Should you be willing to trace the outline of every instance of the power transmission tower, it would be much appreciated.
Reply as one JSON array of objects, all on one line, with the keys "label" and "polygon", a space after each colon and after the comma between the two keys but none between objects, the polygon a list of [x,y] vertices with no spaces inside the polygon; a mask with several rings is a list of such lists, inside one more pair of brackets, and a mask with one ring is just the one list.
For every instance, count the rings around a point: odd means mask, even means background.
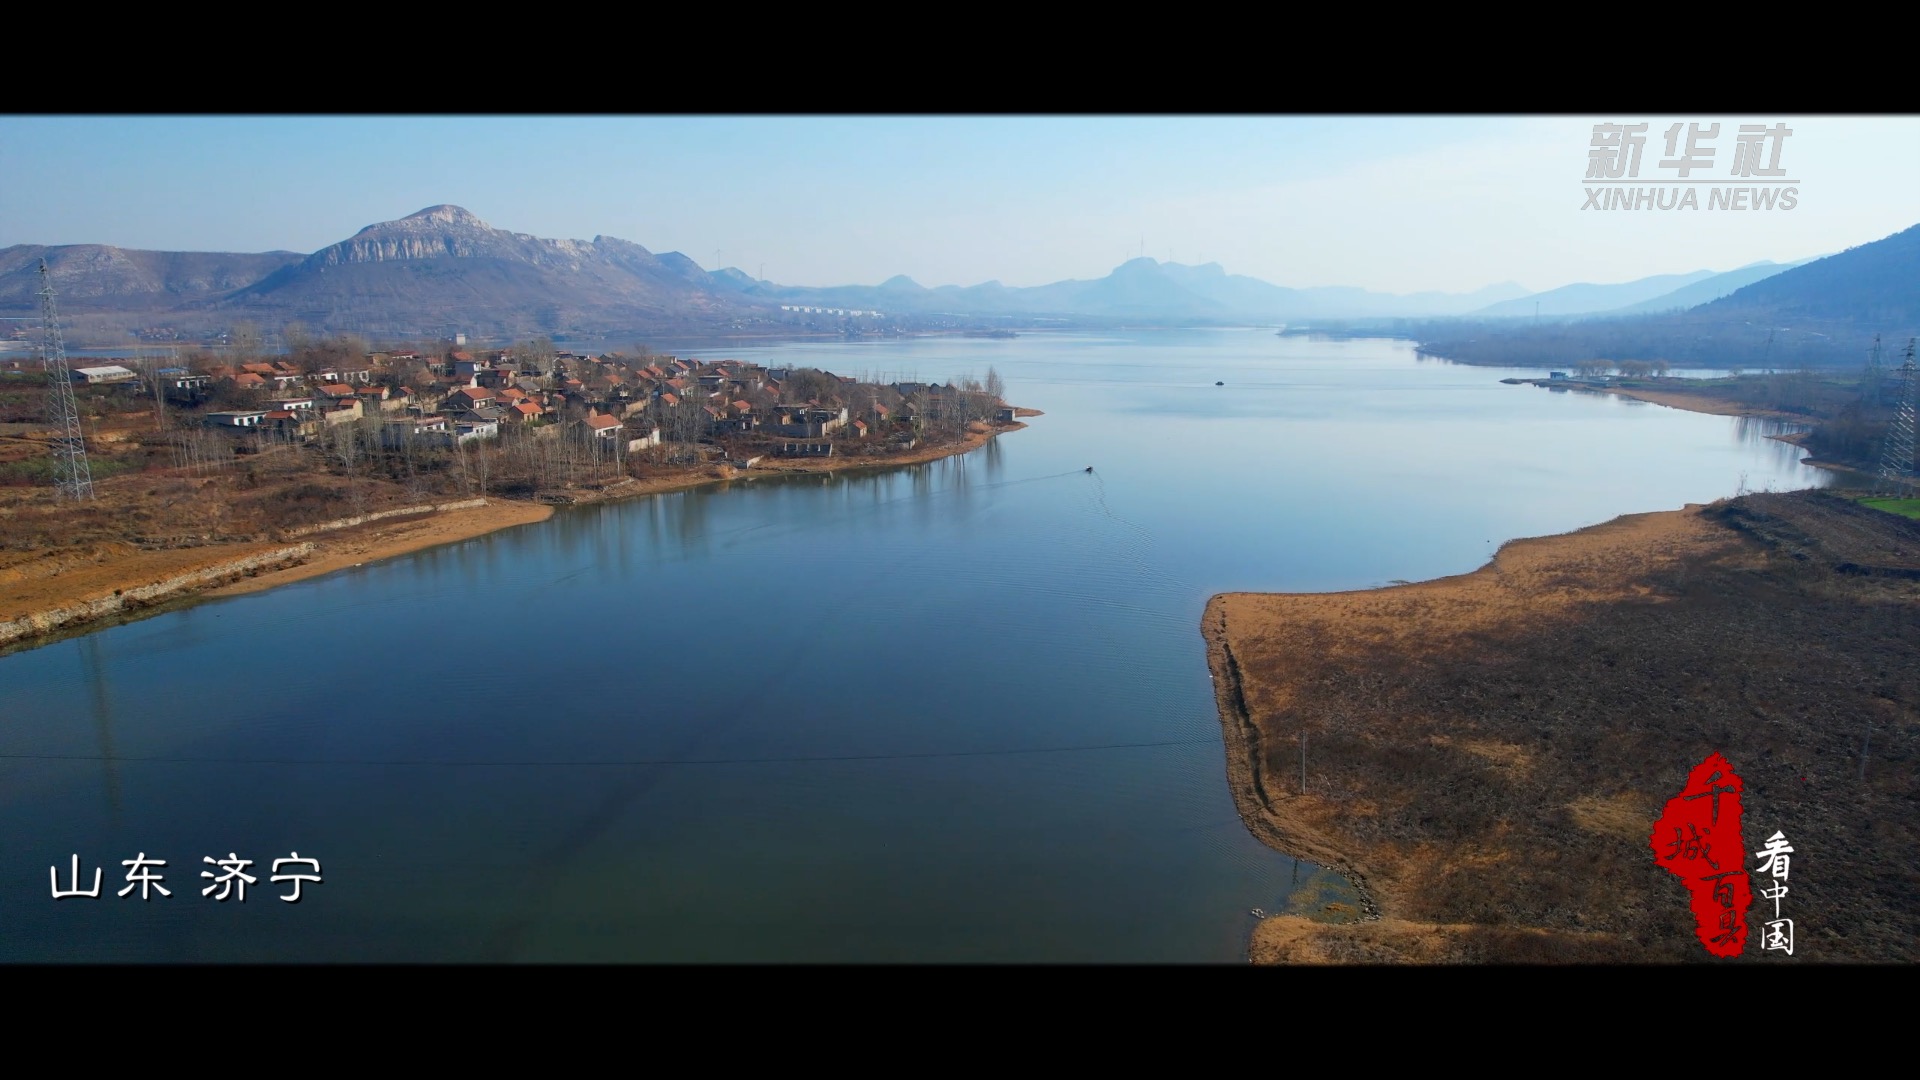
[{"label": "power transmission tower", "polygon": [[43,360],[49,383],[48,406],[50,420],[54,428],[52,447],[56,460],[56,498],[92,499],[94,493],[69,365],[58,323],[50,277],[46,262],[43,257],[39,263],[41,305],[43,326]]},{"label": "power transmission tower", "polygon": [[1880,474],[1881,485],[1898,494],[1911,481],[1915,457],[1916,409],[1916,390],[1917,378],[1914,340],[1910,340],[1900,372],[1899,401],[1885,439]]}]

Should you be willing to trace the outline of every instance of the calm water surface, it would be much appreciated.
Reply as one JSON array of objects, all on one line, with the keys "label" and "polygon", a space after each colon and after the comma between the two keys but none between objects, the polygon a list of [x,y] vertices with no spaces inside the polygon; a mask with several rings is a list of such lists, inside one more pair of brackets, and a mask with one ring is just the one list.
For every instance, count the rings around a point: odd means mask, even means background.
[{"label": "calm water surface", "polygon": [[[1232,809],[1198,618],[1215,591],[1356,589],[1473,570],[1501,542],[1756,489],[1823,484],[1764,424],[1497,382],[1510,372],[1417,360],[1405,342],[1287,340],[1262,330],[800,345],[713,355],[939,381],[996,366],[1015,401],[1048,414],[967,457],[872,474],[749,482],[566,512],[549,521],[251,596],[215,601],[0,658],[0,960],[1241,961],[1251,909],[1323,904],[1343,883],[1254,842]],[[202,897],[204,856],[256,859],[245,902]],[[285,904],[268,864],[293,854],[320,859],[324,881]],[[100,898],[51,899],[50,866],[65,889],[72,855],[104,871]],[[116,897],[139,854],[157,860],[171,897]]]}]

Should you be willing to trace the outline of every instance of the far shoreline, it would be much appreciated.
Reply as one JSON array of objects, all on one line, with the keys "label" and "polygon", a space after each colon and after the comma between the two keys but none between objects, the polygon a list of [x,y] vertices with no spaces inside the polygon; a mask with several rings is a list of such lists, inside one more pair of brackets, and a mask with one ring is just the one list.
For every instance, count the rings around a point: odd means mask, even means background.
[{"label": "far shoreline", "polygon": [[[739,470],[726,466],[694,467],[683,474],[617,481],[601,488],[542,493],[549,499],[484,497],[483,504],[332,530],[293,546],[268,540],[240,541],[126,556],[109,566],[76,567],[69,577],[77,587],[38,589],[30,606],[19,602],[20,589],[13,588],[15,604],[0,603],[0,656],[29,649],[138,618],[142,606],[171,611],[185,601],[255,593],[432,548],[480,538],[504,530],[550,519],[558,505],[581,506],[680,492],[762,478],[917,465],[970,453],[1000,435],[1028,427],[1016,420],[965,437],[961,441],[894,456],[848,456]],[[1043,416],[1040,410],[1021,408],[1016,416]]]}]

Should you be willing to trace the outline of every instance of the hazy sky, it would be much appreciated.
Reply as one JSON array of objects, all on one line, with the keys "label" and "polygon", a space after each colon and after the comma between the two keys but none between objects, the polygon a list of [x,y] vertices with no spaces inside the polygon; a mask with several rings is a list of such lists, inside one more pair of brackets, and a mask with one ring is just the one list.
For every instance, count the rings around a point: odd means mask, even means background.
[{"label": "hazy sky", "polygon": [[[1210,262],[1284,286],[1349,285],[1390,292],[1467,291],[1509,280],[1533,290],[1828,254],[1920,224],[1920,118],[1630,113],[1609,116],[1453,117],[0,117],[0,245],[94,243],[161,250],[314,251],[372,224],[444,202],[463,206],[496,227],[547,237],[615,236],[794,285],[874,284],[900,273],[929,286],[999,280],[1011,286],[1099,276],[1138,253],[1189,264]],[[1672,123],[1720,124],[1711,166],[1691,172],[1701,209],[1590,210],[1584,186],[1595,123],[1648,123],[1637,182],[1677,190],[1664,139]],[[1793,210],[1708,209],[1708,187],[1753,183],[1731,176],[1738,125],[1787,123],[1778,161],[1798,190]]]}]

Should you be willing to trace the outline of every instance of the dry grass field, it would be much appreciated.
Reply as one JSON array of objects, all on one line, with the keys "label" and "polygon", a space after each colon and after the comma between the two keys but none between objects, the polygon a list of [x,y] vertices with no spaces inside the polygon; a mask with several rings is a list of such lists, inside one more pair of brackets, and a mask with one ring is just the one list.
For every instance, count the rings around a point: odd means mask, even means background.
[{"label": "dry grass field", "polygon": [[[1920,756],[1920,523],[1817,491],[1753,496],[1683,511],[1631,516],[1571,534],[1509,542],[1486,568],[1456,578],[1362,592],[1309,595],[1229,594],[1213,598],[1204,617],[1238,801],[1253,830],[1275,846],[1337,865],[1361,881],[1379,918],[1336,927],[1292,916],[1266,920],[1254,933],[1253,958],[1268,962],[1718,962],[1698,945],[1682,882],[1656,866],[1648,840],[1663,803],[1710,752],[1725,753],[1747,783],[1745,841],[1751,852],[1777,829],[1797,848],[1783,915],[1797,919],[1796,955],[1761,953],[1756,933],[1739,963],[1920,960]],[[1299,735],[1306,733],[1307,790],[1300,791]]]}]

